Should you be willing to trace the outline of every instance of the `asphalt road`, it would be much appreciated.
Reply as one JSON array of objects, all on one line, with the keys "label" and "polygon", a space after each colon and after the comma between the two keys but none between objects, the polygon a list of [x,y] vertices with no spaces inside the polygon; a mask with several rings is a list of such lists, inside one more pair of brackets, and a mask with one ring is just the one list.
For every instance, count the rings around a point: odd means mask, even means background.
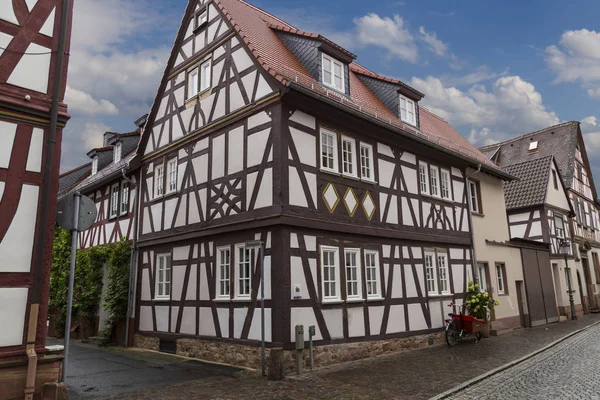
[{"label": "asphalt road", "polygon": [[[220,375],[231,375],[240,370],[227,367],[223,367],[192,360],[188,360],[161,353],[152,353],[133,349],[127,350],[116,348],[101,348],[91,345],[73,342],[70,348],[66,379],[70,399],[74,400],[113,396],[118,397],[125,394],[190,381],[196,381]],[[62,342],[49,340],[47,344],[62,344]]]},{"label": "asphalt road", "polygon": [[600,376],[597,372],[600,368],[600,325],[595,325],[578,334],[571,337],[551,348],[528,359],[523,362],[481,381],[449,398],[454,400],[507,399],[600,399]]}]

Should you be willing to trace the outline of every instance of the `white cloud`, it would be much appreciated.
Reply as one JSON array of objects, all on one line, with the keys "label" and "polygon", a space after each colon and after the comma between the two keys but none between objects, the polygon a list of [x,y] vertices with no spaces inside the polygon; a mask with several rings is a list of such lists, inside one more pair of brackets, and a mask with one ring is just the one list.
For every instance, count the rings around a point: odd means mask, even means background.
[{"label": "white cloud", "polygon": [[414,77],[411,82],[414,87],[426,94],[423,104],[455,126],[466,126],[471,128],[470,135],[471,140],[477,145],[483,145],[502,140],[511,135],[520,134],[544,127],[559,123],[559,119],[554,112],[548,111],[543,103],[542,96],[535,89],[533,85],[517,76],[508,76],[497,79],[489,89],[484,85],[476,84],[464,91],[452,86],[447,86],[438,78],[430,76],[424,79]]},{"label": "white cloud", "polygon": [[481,82],[499,78],[499,77],[507,75],[508,71],[504,71],[500,73],[494,72],[490,70],[488,66],[483,65],[476,68],[470,72],[465,74],[461,76],[445,76],[440,78],[445,86],[459,86],[472,85]]},{"label": "white cloud", "polygon": [[98,148],[103,146],[103,134],[108,131],[112,131],[110,127],[101,122],[86,122],[83,131],[82,130],[81,135],[87,147],[88,147],[88,151],[94,148]]},{"label": "white cloud", "polygon": [[65,96],[65,100],[69,106],[69,110],[82,113],[82,114],[95,115],[115,115],[119,113],[117,107],[109,101],[104,99],[98,100],[94,99],[90,94],[67,86]]},{"label": "white cloud", "polygon": [[375,13],[371,13],[354,20],[356,27],[356,36],[359,43],[363,45],[371,45],[381,47],[389,51],[390,55],[412,63],[416,63],[418,58],[418,48],[415,42],[415,38],[405,26],[405,23],[402,17],[394,14],[393,18],[387,17],[381,17]]},{"label": "white cloud", "polygon": [[439,40],[435,32],[427,32],[423,26],[419,27],[420,38],[429,45],[429,49],[437,55],[440,56],[446,56],[448,49],[448,45],[443,42]]},{"label": "white cloud", "polygon": [[598,129],[598,122],[596,117],[594,116],[588,116],[580,121],[581,125],[582,132],[585,133]]},{"label": "white cloud", "polygon": [[545,51],[546,61],[550,67],[556,74],[556,82],[580,82],[587,91],[588,95],[593,98],[600,98],[600,33],[582,28],[581,30],[567,31],[562,35],[558,45],[552,45],[547,47]]}]

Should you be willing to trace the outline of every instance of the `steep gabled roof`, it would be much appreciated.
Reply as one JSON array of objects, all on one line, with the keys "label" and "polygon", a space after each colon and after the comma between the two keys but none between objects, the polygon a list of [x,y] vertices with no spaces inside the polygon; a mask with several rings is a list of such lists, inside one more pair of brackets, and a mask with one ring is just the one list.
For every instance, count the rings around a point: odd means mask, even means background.
[{"label": "steep gabled roof", "polygon": [[[375,119],[380,124],[400,134],[399,137],[405,137],[429,144],[445,152],[474,164],[482,164],[485,171],[506,179],[512,178],[499,168],[443,120],[426,110],[419,112],[425,121],[420,130],[399,120],[399,114],[390,110],[360,79],[359,74],[397,85],[422,98],[422,93],[399,81],[379,75],[354,62],[350,63],[349,74],[350,94],[345,95],[324,87],[312,76],[277,34],[282,32],[327,40],[327,44],[353,56],[353,54],[318,34],[299,30],[281,19],[242,0],[216,0],[214,2],[259,64],[282,86],[282,92],[286,87],[304,92],[332,102],[337,106],[348,109],[364,118]],[[173,66],[186,29],[184,23],[190,19],[194,9],[191,1],[187,7],[186,12],[158,91],[147,124],[153,124],[161,96],[165,89],[168,76]],[[139,150],[148,142],[149,129],[140,142]]]},{"label": "steep gabled roof", "polygon": [[508,172],[519,179],[505,183],[505,201],[507,210],[526,207],[541,205],[545,204],[548,188],[549,176],[553,159],[552,155],[547,157],[539,158],[508,166],[504,169]]},{"label": "steep gabled roof", "polygon": [[60,175],[59,180],[59,191],[58,196],[59,198],[70,191],[72,188],[84,179],[90,174],[91,170],[91,163],[87,163],[64,173]]},{"label": "steep gabled roof", "polygon": [[[569,121],[525,134],[503,142],[487,146],[481,147],[480,151],[497,163],[501,167],[517,164],[532,160],[553,156],[567,188],[572,188],[577,146],[580,148],[585,165],[589,172],[589,177],[593,194],[597,197],[592,174],[579,124],[577,121]],[[538,141],[537,151],[529,151],[530,143]]]}]

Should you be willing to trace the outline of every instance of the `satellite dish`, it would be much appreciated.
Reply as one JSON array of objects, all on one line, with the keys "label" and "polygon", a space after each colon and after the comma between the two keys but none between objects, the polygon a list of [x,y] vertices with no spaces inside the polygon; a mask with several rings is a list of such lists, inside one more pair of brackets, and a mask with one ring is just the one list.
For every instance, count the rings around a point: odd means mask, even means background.
[{"label": "satellite dish", "polygon": [[[75,194],[73,193],[60,200],[57,205],[57,212],[56,221],[58,225],[67,230],[72,231],[74,230],[73,221],[74,223],[75,201]],[[84,231],[90,228],[94,223],[98,215],[96,204],[88,197],[80,195],[78,231]]]}]

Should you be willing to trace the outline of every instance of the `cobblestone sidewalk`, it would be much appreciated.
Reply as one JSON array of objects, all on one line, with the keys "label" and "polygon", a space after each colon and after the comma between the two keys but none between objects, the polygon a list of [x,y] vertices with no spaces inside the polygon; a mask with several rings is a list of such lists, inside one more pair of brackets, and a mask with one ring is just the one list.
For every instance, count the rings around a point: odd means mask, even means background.
[{"label": "cobblestone sidewalk", "polygon": [[[420,350],[353,362],[326,368],[298,377],[292,376],[281,382],[266,381],[253,373],[243,373],[236,377],[217,376],[118,397],[127,400],[158,399],[174,400],[193,399],[235,400],[240,399],[291,399],[427,399],[541,348],[572,332],[599,321],[600,315],[590,315],[576,320],[528,329],[523,329],[509,335],[484,339],[480,343],[464,342],[452,348],[442,345]],[[587,365],[588,371],[596,370]]]},{"label": "cobblestone sidewalk", "polygon": [[571,337],[547,350],[512,367],[496,374],[448,398],[456,400],[495,399],[600,399],[600,377],[595,373],[600,365],[600,342],[598,338],[600,334],[600,325],[596,325],[575,336]]}]

